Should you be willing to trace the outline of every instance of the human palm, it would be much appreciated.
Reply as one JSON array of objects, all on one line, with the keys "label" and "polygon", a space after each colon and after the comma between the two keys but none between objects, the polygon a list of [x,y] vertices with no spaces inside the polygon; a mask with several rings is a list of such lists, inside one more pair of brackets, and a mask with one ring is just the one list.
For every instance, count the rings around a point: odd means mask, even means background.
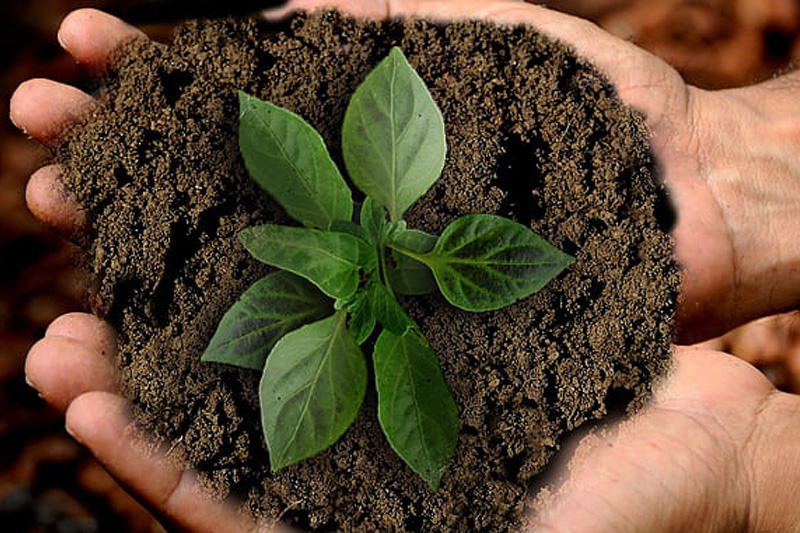
[{"label": "human palm", "polygon": [[[675,231],[676,253],[685,274],[678,320],[685,338],[694,339],[800,301],[800,285],[792,280],[800,262],[793,236],[800,233],[800,181],[790,159],[795,136],[782,137],[768,128],[767,118],[784,114],[792,101],[777,84],[733,91],[708,92],[687,86],[671,67],[645,52],[611,36],[587,22],[512,0],[369,2],[341,0],[301,2],[305,6],[337,4],[341,9],[365,16],[424,16],[444,20],[467,16],[505,23],[526,23],[571,44],[608,76],[622,99],[645,115],[661,171],[679,216]],[[753,367],[718,352],[676,348],[676,368],[657,392],[651,405],[633,419],[614,424],[582,440],[561,472],[560,488],[531,519],[531,527],[549,531],[647,531],[779,530],[780,524],[800,524],[785,492],[800,482],[800,454],[789,447],[799,437],[800,399],[777,392]],[[132,444],[141,440],[128,419],[125,401],[116,394],[113,358],[116,337],[108,325],[88,315],[73,314],[57,319],[27,358],[28,378],[53,405],[66,410],[67,427],[125,483],[166,520],[188,531],[241,531],[255,526],[224,503],[207,504],[191,475],[156,453]],[[33,137],[50,144],[74,117],[94,105],[91,97],[75,89],[44,80],[23,83],[12,100],[12,118]],[[59,37],[71,55],[91,68],[101,69],[113,48],[140,33],[119,21],[94,10],[81,10],[66,18]],[[27,196],[32,211],[63,234],[78,241],[88,229],[88,219],[61,186],[58,166],[49,166],[32,175]],[[743,123],[756,124],[760,135],[748,140]],[[763,184],[782,187],[782,195],[770,194]],[[791,474],[774,482],[775,471]]]}]

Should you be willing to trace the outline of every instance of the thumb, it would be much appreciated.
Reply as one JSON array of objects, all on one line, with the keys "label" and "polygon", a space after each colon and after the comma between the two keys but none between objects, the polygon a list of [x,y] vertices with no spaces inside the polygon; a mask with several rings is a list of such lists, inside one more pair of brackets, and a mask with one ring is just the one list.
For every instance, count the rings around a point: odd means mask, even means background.
[{"label": "thumb", "polygon": [[666,88],[683,87],[683,81],[678,73],[661,60],[634,45],[612,35],[587,20],[516,0],[473,0],[469,2],[454,0],[386,0],[372,1],[350,0],[293,0],[285,7],[269,13],[269,18],[276,18],[298,10],[337,9],[355,16],[372,18],[421,17],[440,22],[446,22],[467,19],[483,20],[505,25],[530,25],[542,33],[571,45],[579,55],[589,60],[604,73],[626,103],[646,114],[651,127],[657,126],[663,117],[671,116],[685,108],[685,94],[679,91],[654,91],[653,88]]},{"label": "thumb", "polygon": [[68,408],[66,415],[66,428],[72,436],[87,447],[118,481],[136,496],[172,531],[184,531],[197,533],[240,532],[285,533],[291,531],[276,524],[260,524],[228,503],[215,498],[200,485],[193,471],[185,469],[179,460],[150,445],[131,420],[127,402],[116,394],[94,390],[77,397]]}]

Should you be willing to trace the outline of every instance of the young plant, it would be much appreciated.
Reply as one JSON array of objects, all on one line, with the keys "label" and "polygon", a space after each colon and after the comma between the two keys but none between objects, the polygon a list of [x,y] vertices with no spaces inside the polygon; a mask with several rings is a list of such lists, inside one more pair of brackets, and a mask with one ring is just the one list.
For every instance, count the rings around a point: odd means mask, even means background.
[{"label": "young plant", "polygon": [[243,245],[256,259],[280,269],[252,285],[223,317],[202,358],[262,371],[259,393],[262,423],[273,471],[317,454],[337,441],[355,419],[365,396],[368,369],[360,347],[371,344],[380,425],[393,450],[435,490],[457,442],[458,410],[432,350],[420,330],[396,300],[395,294],[422,295],[438,289],[451,304],[470,312],[500,309],[537,291],[575,260],[518,223],[495,215],[467,215],[452,222],[439,237],[406,227],[403,212],[429,189],[443,171],[446,149],[443,119],[426,86],[398,48],[394,48],[354,92],[345,115],[342,133],[343,158],[352,183],[366,195],[355,223],[352,193],[327,151],[321,136],[295,113],[240,92],[240,149],[250,176],[304,227],[264,225],[243,230],[239,236]]}]

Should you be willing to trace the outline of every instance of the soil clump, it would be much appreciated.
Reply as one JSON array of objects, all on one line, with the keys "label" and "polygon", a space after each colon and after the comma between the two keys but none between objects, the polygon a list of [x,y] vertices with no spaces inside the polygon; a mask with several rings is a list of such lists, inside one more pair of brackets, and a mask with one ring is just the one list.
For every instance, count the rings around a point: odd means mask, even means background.
[{"label": "soil clump", "polygon": [[[276,517],[301,528],[317,531],[514,531],[526,506],[527,490],[552,459],[567,433],[616,409],[632,411],[644,403],[655,380],[668,369],[679,278],[668,233],[674,218],[656,172],[642,116],[622,105],[604,77],[569,49],[529,28],[496,26],[475,21],[441,25],[420,20],[367,22],[329,13],[297,16],[278,26],[249,18],[185,23],[169,47],[139,41],[126,46],[98,94],[102,104],[56,151],[68,185],[88,208],[94,224],[86,261],[94,281],[91,308],[119,328],[121,387],[134,406],[136,419],[176,455],[198,469],[204,481],[221,494],[239,494],[254,513]],[[497,213],[522,222],[578,261],[537,294],[508,308],[476,315],[453,308],[440,296],[404,298],[403,303],[428,338],[460,409],[459,443],[436,494],[392,452],[378,426],[373,387],[354,425],[327,452],[272,474],[259,422],[256,372],[200,362],[200,355],[224,312],[250,284],[269,271],[246,253],[235,236],[243,228],[264,222],[292,223],[249,179],[238,152],[237,88],[295,111],[320,131],[341,169],[340,128],[350,94],[394,44],[400,47],[428,85],[445,118],[449,154],[442,178],[407,213],[408,226],[439,234],[450,221],[469,213]]]}]

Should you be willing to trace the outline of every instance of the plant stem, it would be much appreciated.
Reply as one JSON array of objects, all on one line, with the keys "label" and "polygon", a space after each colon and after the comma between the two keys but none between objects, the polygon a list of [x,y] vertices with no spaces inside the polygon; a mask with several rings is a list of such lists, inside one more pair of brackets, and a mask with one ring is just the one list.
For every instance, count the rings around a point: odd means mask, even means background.
[{"label": "plant stem", "polygon": [[425,254],[419,254],[401,247],[391,244],[388,245],[389,248],[398,252],[410,258],[418,261],[422,263],[427,264],[424,259]]},{"label": "plant stem", "polygon": [[395,296],[388,274],[388,268],[386,260],[386,247],[382,245],[378,246],[379,267],[380,277],[382,282],[387,289],[393,298]]}]

